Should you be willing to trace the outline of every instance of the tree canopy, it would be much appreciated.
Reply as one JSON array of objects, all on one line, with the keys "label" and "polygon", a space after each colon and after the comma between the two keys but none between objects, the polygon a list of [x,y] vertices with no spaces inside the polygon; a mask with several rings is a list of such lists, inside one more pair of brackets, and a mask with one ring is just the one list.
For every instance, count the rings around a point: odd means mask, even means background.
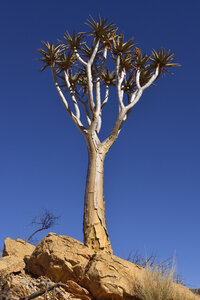
[{"label": "tree canopy", "polygon": [[[125,107],[127,113],[136,104],[140,97],[140,92],[145,90],[160,76],[170,72],[172,67],[178,66],[175,56],[170,50],[166,51],[164,48],[154,49],[148,54],[142,52],[132,38],[126,41],[123,33],[119,33],[118,29],[114,23],[109,23],[107,19],[99,17],[96,22],[91,15],[85,24],[89,29],[88,31],[76,33],[75,30],[72,34],[65,32],[63,41],[59,40],[57,44],[42,41],[44,48],[38,50],[43,56],[39,59],[43,64],[42,71],[49,67],[51,67],[56,87],[63,102],[69,114],[79,128],[84,134],[91,126],[98,111],[98,119],[94,126],[97,133],[99,133],[101,126],[101,113],[109,98],[109,93],[111,88],[117,88],[119,111]],[[63,89],[71,96],[71,103],[64,98]],[[80,105],[84,108],[86,118],[82,118],[81,114]],[[127,117],[125,113],[124,119]]]}]

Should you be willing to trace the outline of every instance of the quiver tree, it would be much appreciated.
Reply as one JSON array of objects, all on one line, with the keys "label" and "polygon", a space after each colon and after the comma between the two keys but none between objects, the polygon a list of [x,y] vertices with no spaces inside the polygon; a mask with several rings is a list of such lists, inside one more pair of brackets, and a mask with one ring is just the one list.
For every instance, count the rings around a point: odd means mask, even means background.
[{"label": "quiver tree", "polygon": [[[84,244],[96,250],[104,250],[108,252],[112,252],[107,230],[105,216],[105,206],[103,190],[104,161],[107,153],[115,141],[121,129],[123,122],[125,122],[132,109],[140,99],[144,91],[152,85],[160,75],[169,72],[170,68],[176,66],[174,54],[162,48],[158,50],[153,49],[150,55],[142,54],[141,50],[134,43],[133,38],[127,41],[124,40],[124,35],[118,32],[118,28],[112,23],[107,23],[106,19],[98,18],[97,23],[91,16],[86,24],[90,31],[78,33],[74,32],[71,36],[67,31],[64,36],[64,41],[60,41],[56,44],[47,42],[42,42],[45,49],[38,49],[42,56],[39,60],[44,63],[42,71],[48,67],[51,68],[52,74],[56,89],[65,107],[68,114],[84,137],[86,141],[89,156],[87,176],[85,192],[83,228],[84,236]],[[100,140],[99,134],[101,129],[102,121],[102,113],[111,96],[117,98],[118,114],[114,125],[109,134],[104,140]],[[116,94],[112,93],[112,89],[116,89]]]}]

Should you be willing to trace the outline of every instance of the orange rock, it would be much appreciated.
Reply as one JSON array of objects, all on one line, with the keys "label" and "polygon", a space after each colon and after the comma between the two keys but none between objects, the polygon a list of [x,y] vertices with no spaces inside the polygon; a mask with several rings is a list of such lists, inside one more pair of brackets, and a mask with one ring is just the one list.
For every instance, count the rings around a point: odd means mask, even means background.
[{"label": "orange rock", "polygon": [[91,296],[88,290],[82,287],[78,284],[75,282],[71,280],[68,280],[67,283],[68,288],[66,290],[78,298],[79,298],[83,300],[90,300],[91,298]]},{"label": "orange rock", "polygon": [[[40,277],[42,275],[49,278],[54,282],[62,282],[68,285],[66,291],[73,294],[78,299],[86,300],[91,299],[91,295],[96,300],[132,300],[137,299],[136,292],[135,283],[143,284],[147,271],[141,267],[118,257],[104,252],[97,252],[85,246],[80,242],[70,237],[63,236],[59,236],[54,233],[50,233],[39,243],[29,259],[26,261],[29,272]],[[198,299],[190,290],[185,287],[171,283],[173,287],[183,295],[183,299],[191,300]]]},{"label": "orange rock", "polygon": [[43,275],[49,278],[53,281],[58,282],[68,283],[70,280],[77,283],[91,292],[95,299],[127,299],[134,296],[133,284],[134,278],[142,276],[144,269],[134,264],[107,253],[95,253],[94,250],[90,249],[74,239],[66,236],[59,236],[53,233],[50,233],[39,243],[27,263],[28,270],[32,273],[39,276]]},{"label": "orange rock", "polygon": [[36,247],[32,245],[28,243],[27,243],[21,239],[18,238],[17,240],[12,239],[8,237],[4,242],[3,258],[5,256],[7,256],[14,255],[18,257],[23,259],[25,255],[31,255],[35,248]]},{"label": "orange rock", "polygon": [[11,255],[13,256],[2,257],[0,260],[0,277],[4,275],[6,275],[14,272],[18,272],[22,271],[25,267],[25,263],[24,263],[23,259],[16,257],[18,256]]},{"label": "orange rock", "polygon": [[69,280],[73,280],[77,282],[81,279],[85,271],[85,269],[91,257],[94,253],[94,251],[86,247],[80,242],[70,237],[63,236],[59,236],[53,233],[49,233],[37,246],[27,263],[28,270],[32,273],[39,276],[46,276],[52,280],[56,282],[62,281],[61,282],[65,283]]}]

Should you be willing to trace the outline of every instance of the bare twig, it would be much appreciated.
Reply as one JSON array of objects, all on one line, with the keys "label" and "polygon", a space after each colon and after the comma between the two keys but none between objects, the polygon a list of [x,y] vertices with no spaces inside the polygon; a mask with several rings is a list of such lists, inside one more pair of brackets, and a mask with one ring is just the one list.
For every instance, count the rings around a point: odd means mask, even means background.
[{"label": "bare twig", "polygon": [[20,300],[28,300],[35,299],[35,298],[40,296],[52,290],[57,287],[65,287],[65,288],[69,286],[66,284],[61,283],[57,283],[53,285],[48,288],[45,289],[34,293],[28,296],[20,298]]},{"label": "bare twig", "polygon": [[26,242],[30,241],[35,234],[41,231],[46,230],[52,227],[56,222],[56,221],[60,218],[54,215],[54,214],[47,210],[45,210],[43,214],[39,216],[35,217],[34,218],[32,221],[32,225],[36,225],[40,227],[32,233],[26,241]]}]

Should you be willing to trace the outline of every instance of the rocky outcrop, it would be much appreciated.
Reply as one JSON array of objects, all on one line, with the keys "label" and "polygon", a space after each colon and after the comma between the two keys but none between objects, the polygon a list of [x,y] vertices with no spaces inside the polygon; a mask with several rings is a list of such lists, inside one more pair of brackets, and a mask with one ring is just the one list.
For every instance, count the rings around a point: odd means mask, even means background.
[{"label": "rocky outcrop", "polygon": [[[136,297],[136,283],[140,285],[145,281],[147,271],[141,267],[137,265],[124,260],[116,256],[103,252],[97,252],[85,246],[81,242],[69,237],[56,235],[55,233],[50,233],[39,243],[35,249],[26,245],[26,243],[20,240],[12,241],[8,240],[5,242],[4,255],[7,254],[0,261],[0,270],[4,270],[0,277],[0,300],[9,299],[24,299],[29,295],[36,295],[40,299],[51,299],[51,297],[56,300],[72,299],[91,300],[123,300],[142,300]],[[185,287],[174,284],[175,289],[179,290],[182,295],[187,296],[185,299],[189,300],[200,299]],[[11,243],[15,246],[21,243],[24,247],[23,254],[19,250],[18,258],[14,253]],[[5,298],[7,294],[11,298]]]},{"label": "rocky outcrop", "polygon": [[27,263],[28,270],[33,274],[39,276],[45,276],[56,282],[62,281],[61,282],[65,283],[69,280],[72,280],[89,290],[96,299],[127,299],[134,296],[133,282],[136,276],[141,277],[144,271],[144,269],[134,264],[107,253],[96,253],[81,243],[72,238],[64,236],[59,236],[53,233],[49,233],[38,245]]}]

